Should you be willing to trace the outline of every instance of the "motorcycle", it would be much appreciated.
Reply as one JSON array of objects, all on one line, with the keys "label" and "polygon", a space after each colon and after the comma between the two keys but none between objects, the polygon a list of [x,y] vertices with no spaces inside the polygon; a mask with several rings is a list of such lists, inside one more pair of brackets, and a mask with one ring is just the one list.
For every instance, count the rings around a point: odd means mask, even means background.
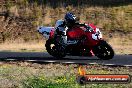
[{"label": "motorcycle", "polygon": [[47,27],[41,26],[37,29],[39,33],[43,35],[47,39],[46,42],[45,46],[48,53],[53,56],[58,58],[62,58],[66,56],[66,55],[77,56],[96,56],[100,59],[107,60],[112,59],[114,56],[114,51],[111,46],[111,45],[106,42],[102,37],[102,34],[99,28],[92,24],[88,24],[88,26],[87,28],[81,27],[72,27],[69,31],[65,31],[68,29],[66,28],[60,27],[59,29],[57,28],[59,24],[60,26],[61,20],[58,20],[55,27]]}]

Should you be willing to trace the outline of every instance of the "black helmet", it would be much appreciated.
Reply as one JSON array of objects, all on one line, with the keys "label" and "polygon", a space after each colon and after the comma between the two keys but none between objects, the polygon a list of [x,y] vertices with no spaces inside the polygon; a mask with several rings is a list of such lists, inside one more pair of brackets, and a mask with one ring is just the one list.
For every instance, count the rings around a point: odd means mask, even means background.
[{"label": "black helmet", "polygon": [[66,13],[65,18],[65,20],[66,24],[70,24],[73,25],[76,21],[76,16],[72,13],[68,12],[70,13]]}]

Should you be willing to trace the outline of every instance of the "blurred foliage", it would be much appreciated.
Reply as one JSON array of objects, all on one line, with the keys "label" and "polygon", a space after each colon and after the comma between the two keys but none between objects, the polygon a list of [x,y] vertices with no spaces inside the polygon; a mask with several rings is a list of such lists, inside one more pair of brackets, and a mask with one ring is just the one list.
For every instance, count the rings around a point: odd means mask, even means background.
[{"label": "blurred foliage", "polygon": [[[74,15],[77,15],[81,22],[86,22],[93,23],[103,30],[103,31],[110,32],[116,32],[114,31],[126,33],[132,32],[131,30],[132,28],[132,7],[131,0],[85,0],[8,0],[3,4],[6,6],[1,6],[1,12],[4,11],[9,11],[9,16],[6,21],[1,20],[0,27],[0,31],[4,32],[2,36],[0,38],[3,38],[4,40],[3,42],[7,40],[8,39],[15,40],[17,37],[19,40],[19,37],[23,38],[26,43],[29,40],[31,40],[31,38],[38,39],[43,38],[38,36],[36,31],[37,27],[41,25],[48,26],[54,26],[57,19],[63,19],[66,12],[72,12],[76,14]],[[27,33],[28,34],[30,35],[27,36]],[[33,37],[29,37],[29,36],[31,36]]]}]

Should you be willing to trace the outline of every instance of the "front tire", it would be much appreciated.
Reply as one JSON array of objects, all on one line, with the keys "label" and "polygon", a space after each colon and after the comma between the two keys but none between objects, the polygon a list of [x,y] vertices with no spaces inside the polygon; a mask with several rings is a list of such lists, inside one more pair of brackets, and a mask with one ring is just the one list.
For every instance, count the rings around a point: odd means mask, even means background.
[{"label": "front tire", "polygon": [[48,39],[46,42],[45,46],[48,53],[53,56],[58,58],[62,58],[66,56],[65,48],[62,46],[60,46],[53,43],[55,42],[51,39]]},{"label": "front tire", "polygon": [[101,40],[99,44],[95,47],[94,47],[93,51],[97,57],[104,60],[108,60],[113,58],[114,56],[114,51],[111,46],[112,45],[109,45],[106,41],[102,40]]}]

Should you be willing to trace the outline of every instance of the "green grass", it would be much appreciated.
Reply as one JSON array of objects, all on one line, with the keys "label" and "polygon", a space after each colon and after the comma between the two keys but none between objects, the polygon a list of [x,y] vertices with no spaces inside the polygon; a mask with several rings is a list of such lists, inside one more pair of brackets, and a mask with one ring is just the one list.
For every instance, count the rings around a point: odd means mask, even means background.
[{"label": "green grass", "polygon": [[84,87],[89,88],[114,88],[112,87],[117,88],[126,88],[126,87],[127,86],[127,88],[130,88],[131,87],[126,85],[129,85],[130,84],[91,84],[81,85],[76,82],[76,78],[72,76],[71,75],[70,79],[66,79],[65,76],[57,76],[59,77],[54,77],[50,78],[46,77],[48,78],[40,77],[34,77],[28,78],[25,82],[24,80],[23,87],[26,88],[86,88]]},{"label": "green grass", "polygon": [[[51,88],[88,88],[130,88],[132,87],[132,83],[126,84],[92,84],[80,85],[78,84],[76,79],[78,74],[78,65],[72,64],[68,65],[64,64],[39,64],[35,63],[19,62],[0,62],[0,82],[0,88],[5,88],[9,87],[14,88]],[[131,76],[132,72],[132,69],[128,67],[112,67],[97,65],[84,65],[84,67],[87,72],[87,74],[130,74]]]},{"label": "green grass", "polygon": [[36,76],[38,77],[35,76],[30,78],[28,78],[25,82],[24,80],[23,87],[26,88],[78,88],[79,86],[79,84],[77,84],[75,79],[76,79],[74,76],[70,77],[70,80],[69,77],[67,78],[64,76],[49,77],[39,76],[41,77]]}]

